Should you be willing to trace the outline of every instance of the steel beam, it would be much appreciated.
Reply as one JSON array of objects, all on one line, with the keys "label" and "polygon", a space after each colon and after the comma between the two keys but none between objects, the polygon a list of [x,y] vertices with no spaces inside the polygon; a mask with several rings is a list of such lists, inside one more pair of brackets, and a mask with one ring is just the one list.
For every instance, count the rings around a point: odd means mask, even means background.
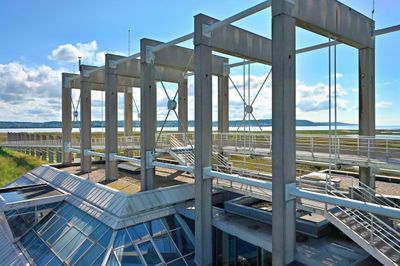
[{"label": "steel beam", "polygon": [[285,193],[286,184],[296,183],[296,128],[295,124],[296,116],[295,109],[296,107],[295,96],[296,87],[295,82],[296,78],[295,45],[295,19],[284,14],[278,14],[274,12],[275,6],[281,0],[274,0],[272,7],[274,15],[272,19],[272,77],[272,174],[273,178],[272,197],[272,225],[273,229],[272,236],[272,259],[273,265],[286,265],[294,261],[296,237],[295,223],[296,221],[295,200],[286,200]]},{"label": "steel beam", "polygon": [[212,47],[208,45],[209,39],[203,35],[203,25],[205,22],[202,15],[196,15],[195,20],[194,42],[195,48],[194,52],[195,72],[195,166],[195,213],[196,217],[195,230],[196,239],[195,240],[195,260],[197,265],[212,265],[213,259],[212,224],[212,179],[203,179],[204,173],[204,168],[211,167],[212,147]]}]

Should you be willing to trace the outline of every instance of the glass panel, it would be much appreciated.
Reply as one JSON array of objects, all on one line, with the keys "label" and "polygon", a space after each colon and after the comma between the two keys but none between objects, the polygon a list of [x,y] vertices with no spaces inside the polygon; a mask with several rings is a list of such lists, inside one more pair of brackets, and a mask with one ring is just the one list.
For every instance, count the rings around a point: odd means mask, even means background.
[{"label": "glass panel", "polygon": [[167,264],[170,266],[186,266],[186,264],[184,260],[184,259],[181,258],[181,259],[176,260]]},{"label": "glass panel", "polygon": [[50,245],[51,246],[64,234],[70,229],[70,226],[66,223],[62,225],[47,241]]},{"label": "glass panel", "polygon": [[34,240],[34,238],[36,235],[33,231],[29,231],[27,234],[20,239],[21,244],[25,247],[27,247],[32,240]]},{"label": "glass panel", "polygon": [[257,247],[247,242],[242,240],[239,238],[237,238],[237,246],[236,244],[237,250],[237,260],[240,266],[241,265],[257,265]]},{"label": "glass panel", "polygon": [[162,257],[163,257],[165,262],[168,262],[173,260],[176,259],[181,256],[168,234],[165,234],[160,236],[153,238],[154,243]]},{"label": "glass panel", "polygon": [[74,213],[75,215],[71,218],[70,222],[75,225],[75,226],[81,230],[92,220],[92,217],[79,210],[75,210]]},{"label": "glass panel", "polygon": [[103,234],[107,231],[108,228],[109,230],[108,226],[107,226],[102,223],[100,223],[100,224],[90,235],[91,238],[96,241],[100,241],[99,240]]},{"label": "glass panel", "polygon": [[104,248],[97,244],[96,244],[92,246],[81,258],[76,265],[87,266],[92,264],[105,250]]},{"label": "glass panel", "polygon": [[172,215],[162,218],[162,220],[164,224],[168,230],[173,230],[179,227],[180,227],[180,225],[174,216],[175,215]]},{"label": "glass panel", "polygon": [[162,262],[158,255],[153,245],[150,241],[148,241],[138,245],[139,248],[141,253],[145,260],[148,265],[155,265]]},{"label": "glass panel", "polygon": [[8,223],[14,235],[14,237],[18,237],[22,235],[26,232],[34,225],[35,221],[35,213],[28,213],[30,214],[25,214],[14,216],[7,218]]},{"label": "glass panel", "polygon": [[84,227],[82,231],[83,231],[84,234],[89,235],[99,226],[100,222],[99,223],[96,219],[92,219],[89,223],[87,223],[85,227]]},{"label": "glass panel", "polygon": [[112,253],[111,253],[107,262],[106,266],[119,266],[118,262],[114,254]]},{"label": "glass panel", "polygon": [[36,265],[41,266],[41,265],[45,265],[51,260],[54,258],[54,254],[49,250],[51,249],[47,249],[42,255],[41,253],[41,256],[35,260]]},{"label": "glass panel", "polygon": [[42,246],[43,241],[42,241],[35,235],[33,238],[33,239],[29,245],[25,247],[28,253],[32,256],[33,256],[35,252],[40,246],[41,244]]},{"label": "glass panel", "polygon": [[172,232],[171,231],[171,236],[176,245],[180,251],[182,255],[186,255],[189,253],[194,251],[194,249],[193,245],[187,237],[183,230],[184,229],[179,229]]},{"label": "glass panel", "polygon": [[151,235],[154,236],[162,234],[167,232],[167,231],[165,227],[161,221],[160,219],[156,219],[145,223],[148,230]]},{"label": "glass panel", "polygon": [[58,254],[59,257],[63,260],[64,260],[73,252],[76,247],[79,247],[86,238],[83,234],[79,232],[66,246],[62,248],[62,249]]},{"label": "glass panel", "polygon": [[139,237],[140,239],[144,239],[149,237],[149,234],[144,224],[140,224],[133,226],[134,231],[136,235],[136,236],[130,233],[130,231],[131,227],[127,229],[130,234],[131,239],[134,241]]},{"label": "glass panel", "polygon": [[108,247],[110,240],[111,237],[113,232],[111,229],[108,229],[104,234],[99,241],[99,244],[106,248]]},{"label": "glass panel", "polygon": [[104,260],[104,259],[106,252],[104,251],[92,265],[95,266],[101,266]]},{"label": "glass panel", "polygon": [[123,248],[122,248],[115,250],[116,255],[122,265],[131,266],[143,265],[140,259],[139,253],[137,251],[133,245],[130,245],[130,246]]},{"label": "glass panel", "polygon": [[38,199],[63,194],[59,192],[59,191],[48,185],[33,185],[35,186],[31,186],[22,188],[12,188],[6,189],[6,191],[2,190],[2,192],[0,192],[1,197],[3,198],[6,203],[18,202],[33,199]]},{"label": "glass panel", "polygon": [[66,221],[61,218],[54,223],[42,234],[42,238],[47,241],[50,237],[62,227],[66,224]]},{"label": "glass panel", "polygon": [[92,244],[92,242],[86,239],[82,244],[81,246],[77,248],[74,252],[74,253],[66,260],[70,262],[70,264],[74,264],[80,258],[82,254],[86,252]]},{"label": "glass panel", "polygon": [[194,259],[195,255],[193,254],[185,257],[184,258],[188,266],[196,266]]},{"label": "glass panel", "polygon": [[58,266],[63,265],[61,261],[55,256],[54,257],[46,266]]},{"label": "glass panel", "polygon": [[69,204],[65,204],[67,203],[64,204],[58,209],[57,214],[62,217],[63,217],[68,220],[72,217],[73,213],[71,211],[73,210],[73,206]]},{"label": "glass panel", "polygon": [[59,219],[52,211],[48,216],[50,218],[46,218],[46,221],[44,221],[36,226],[36,228],[37,232],[41,235],[43,233]]},{"label": "glass panel", "polygon": [[115,248],[116,248],[127,245],[129,243],[132,241],[128,234],[128,232],[124,229],[117,231],[113,246]]},{"label": "glass panel", "polygon": [[43,255],[41,254],[47,253],[45,252],[49,250],[49,249],[45,243],[43,241],[39,240],[38,242],[40,242],[40,245],[36,246],[36,249],[33,254],[31,254],[32,259],[35,261]]},{"label": "glass panel", "polygon": [[53,247],[53,251],[57,254],[61,251],[61,249],[67,245],[72,239],[80,233],[78,230],[73,227],[71,227],[69,231],[64,234],[55,244]]}]

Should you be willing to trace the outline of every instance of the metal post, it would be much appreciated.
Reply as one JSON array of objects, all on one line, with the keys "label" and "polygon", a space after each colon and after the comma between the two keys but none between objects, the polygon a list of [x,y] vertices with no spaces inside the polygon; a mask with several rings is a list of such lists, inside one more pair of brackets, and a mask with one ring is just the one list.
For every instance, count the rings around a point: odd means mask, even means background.
[{"label": "metal post", "polygon": [[272,261],[273,265],[286,265],[291,263],[294,259],[296,236],[295,224],[296,220],[295,199],[286,199],[286,186],[290,184],[295,186],[296,178],[296,132],[295,119],[296,115],[295,111],[296,105],[295,99],[296,77],[295,71],[296,67],[295,58],[295,19],[283,13],[283,8],[284,4],[279,0],[273,0],[272,9],[272,77],[272,147],[272,178],[273,182],[272,193],[272,225],[273,229],[272,234]]},{"label": "metal post", "polygon": [[204,167],[211,167],[212,147],[212,52],[212,48],[208,46],[209,38],[203,35],[203,27],[207,21],[201,14],[195,17],[194,49],[195,87],[195,176],[195,210],[196,214],[195,232],[196,236],[195,249],[195,260],[197,265],[212,265],[213,259],[212,224],[212,179],[203,179],[203,175]]},{"label": "metal post", "polygon": [[228,76],[218,76],[218,132],[221,133],[229,132],[229,80]]}]

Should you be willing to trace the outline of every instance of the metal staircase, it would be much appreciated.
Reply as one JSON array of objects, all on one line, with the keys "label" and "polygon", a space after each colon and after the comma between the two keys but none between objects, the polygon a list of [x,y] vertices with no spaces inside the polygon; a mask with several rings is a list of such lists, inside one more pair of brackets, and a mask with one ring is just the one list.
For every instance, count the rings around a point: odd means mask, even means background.
[{"label": "metal staircase", "polygon": [[[375,215],[367,212],[337,206],[326,210],[325,212],[325,216],[330,222],[380,262],[385,265],[400,265],[400,233],[386,223]],[[327,189],[328,193],[336,196],[349,198],[347,196],[331,187]]]}]

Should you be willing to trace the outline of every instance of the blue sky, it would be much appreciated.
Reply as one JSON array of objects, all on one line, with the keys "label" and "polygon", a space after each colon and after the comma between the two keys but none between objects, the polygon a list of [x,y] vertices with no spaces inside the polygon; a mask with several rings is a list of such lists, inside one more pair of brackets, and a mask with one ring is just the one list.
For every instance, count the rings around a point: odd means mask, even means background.
[{"label": "blue sky", "polygon": [[[193,15],[202,13],[222,19],[260,2],[239,0],[208,1],[179,1],[175,0],[163,1],[60,1],[40,0],[36,1],[4,0],[0,2],[0,20],[2,40],[0,44],[0,120],[33,121],[60,120],[60,72],[77,70],[76,54],[83,55],[83,63],[102,65],[104,52],[127,54],[127,30],[131,28],[131,53],[138,52],[139,40],[144,37],[167,41],[193,31]],[[376,38],[376,81],[377,125],[400,125],[400,101],[398,97],[400,90],[400,68],[398,64],[400,57],[400,31]],[[328,121],[327,97],[328,87],[328,53],[326,49],[297,56],[297,118],[318,121]],[[358,75],[358,65],[357,50],[341,44],[337,47],[338,121],[358,123]],[[375,13],[376,29],[400,24],[400,1],[384,0],[376,0]],[[270,38],[271,32],[270,11],[263,11],[234,24]],[[270,82],[267,82],[255,104],[254,114],[258,118],[270,117]],[[253,98],[270,67],[255,64],[251,66],[251,94]],[[298,28],[297,33],[297,48],[328,41],[324,38]],[[372,8],[372,0],[347,0],[342,2],[370,17]],[[240,99],[235,91],[231,88],[230,119],[241,119],[242,112]],[[93,93],[93,120],[101,119],[103,97],[98,93]],[[240,89],[242,85],[242,68],[231,70],[232,78]],[[164,119],[166,97],[159,91],[159,119]],[[189,97],[189,118],[193,118],[193,84],[190,84]],[[167,87],[172,92],[176,86],[171,85]],[[191,47],[191,42],[185,42],[185,46]],[[230,58],[233,63],[240,59]],[[122,111],[123,100],[119,105]],[[75,99],[79,96],[74,92]]]}]

